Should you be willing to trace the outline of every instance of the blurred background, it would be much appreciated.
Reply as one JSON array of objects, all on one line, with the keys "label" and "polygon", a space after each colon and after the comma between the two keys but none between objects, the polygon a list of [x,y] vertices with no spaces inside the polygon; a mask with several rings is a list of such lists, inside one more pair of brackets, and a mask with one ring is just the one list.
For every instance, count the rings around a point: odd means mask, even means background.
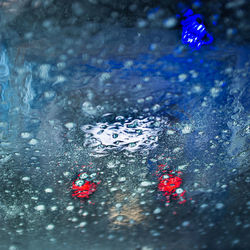
[{"label": "blurred background", "polygon": [[[177,249],[249,249],[249,221],[250,199],[249,142],[250,124],[249,108],[250,24],[249,20],[250,2],[246,0],[195,1],[105,0],[84,0],[80,1],[52,0],[0,0],[0,225],[0,249],[14,250],[23,249],[130,249],[134,250]],[[182,28],[181,23],[183,12],[188,8],[201,15],[207,30],[214,38],[213,43],[196,50],[182,43]],[[157,168],[164,163],[171,171],[182,171],[182,189],[186,191],[184,205],[173,199],[166,207],[166,198],[158,189]],[[96,192],[87,199],[73,199],[71,187],[72,183],[83,169],[97,176],[95,181],[100,181]]]}]

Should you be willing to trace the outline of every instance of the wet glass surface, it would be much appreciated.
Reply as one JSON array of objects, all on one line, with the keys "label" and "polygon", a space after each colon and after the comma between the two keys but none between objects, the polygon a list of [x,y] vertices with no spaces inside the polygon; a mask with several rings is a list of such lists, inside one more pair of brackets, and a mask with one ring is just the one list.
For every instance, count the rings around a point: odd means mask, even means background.
[{"label": "wet glass surface", "polygon": [[[177,5],[167,1],[123,1],[21,1],[1,1],[0,94],[0,179],[0,249],[143,249],[249,249],[249,211],[250,207],[249,186],[250,181],[249,168],[249,60],[250,48],[246,18],[248,6],[245,1],[220,1],[213,6],[199,1],[185,1],[198,13],[202,13],[209,32],[215,36],[214,44],[195,50],[182,44]],[[80,186],[88,181],[97,185],[85,197],[77,198],[72,187],[73,182]],[[236,15],[235,21],[226,21]]]}]

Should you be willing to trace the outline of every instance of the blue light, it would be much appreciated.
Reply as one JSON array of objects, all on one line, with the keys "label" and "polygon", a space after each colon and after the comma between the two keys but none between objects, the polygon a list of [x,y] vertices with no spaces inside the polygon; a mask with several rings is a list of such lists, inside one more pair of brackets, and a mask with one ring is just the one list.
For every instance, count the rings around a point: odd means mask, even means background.
[{"label": "blue light", "polygon": [[205,26],[202,21],[201,15],[197,14],[193,15],[193,10],[189,9],[185,12],[184,17],[185,18],[181,23],[183,27],[182,40],[184,44],[188,44],[192,47],[198,49],[203,45],[206,45],[212,43],[213,39],[213,38],[206,30]]},{"label": "blue light", "polygon": [[214,14],[211,19],[212,20],[212,24],[216,26],[219,18],[219,15],[218,14]]},{"label": "blue light", "polygon": [[150,14],[154,14],[158,12],[160,8],[158,5],[157,7],[150,9],[147,14],[150,15]]}]

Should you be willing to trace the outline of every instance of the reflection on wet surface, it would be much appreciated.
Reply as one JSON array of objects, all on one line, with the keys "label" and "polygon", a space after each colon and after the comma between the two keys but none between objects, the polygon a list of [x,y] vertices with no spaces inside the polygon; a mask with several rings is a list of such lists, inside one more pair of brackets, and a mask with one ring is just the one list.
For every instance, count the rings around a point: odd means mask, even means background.
[{"label": "reflection on wet surface", "polygon": [[[112,29],[108,26],[89,23],[78,26],[59,28],[54,20],[42,20],[42,28],[48,31],[43,35],[25,31],[24,39],[13,33],[13,39],[0,48],[0,83],[1,87],[0,118],[0,162],[1,166],[0,209],[0,249],[126,249],[241,249],[248,247],[249,214],[249,104],[248,82],[249,78],[249,47],[230,47],[221,41],[203,50],[193,51],[185,48],[179,42],[178,32],[169,30],[144,29],[140,27],[128,28],[116,26]],[[77,175],[86,170],[89,176],[94,173],[98,182],[97,189],[88,197],[82,198],[72,197],[72,182],[78,178],[85,181],[77,184],[82,185],[88,179]],[[76,5],[72,12],[81,15]]]}]

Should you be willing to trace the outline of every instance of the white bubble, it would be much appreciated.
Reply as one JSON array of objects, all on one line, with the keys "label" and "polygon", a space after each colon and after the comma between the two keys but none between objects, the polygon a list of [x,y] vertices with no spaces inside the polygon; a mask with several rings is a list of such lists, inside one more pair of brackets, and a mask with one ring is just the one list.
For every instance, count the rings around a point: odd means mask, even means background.
[{"label": "white bubble", "polygon": [[145,99],[141,98],[136,101],[140,104],[144,102],[144,100]]},{"label": "white bubble", "polygon": [[152,250],[154,249],[148,246],[144,246],[143,245],[142,250]]},{"label": "white bubble", "polygon": [[142,182],[141,182],[140,186],[146,187],[152,185],[153,183],[148,181],[144,181]]},{"label": "white bubble", "polygon": [[177,22],[177,19],[174,17],[170,17],[170,18],[165,19],[163,23],[163,26],[167,28],[174,28],[172,27],[176,26]]},{"label": "white bubble", "polygon": [[86,101],[82,104],[82,111],[87,114],[92,115],[96,114],[97,110],[96,109],[90,102]]},{"label": "white bubble", "polygon": [[203,204],[199,207],[202,209],[206,208],[207,207],[209,206],[207,204]]},{"label": "white bubble", "polygon": [[163,175],[162,178],[164,179],[168,179],[169,177],[169,175]]},{"label": "white bubble", "polygon": [[57,63],[57,66],[59,70],[64,69],[66,67],[66,63],[64,62],[61,62]]},{"label": "white bubble", "polygon": [[182,133],[185,134],[191,133],[192,129],[192,126],[191,125],[187,125],[182,129]]},{"label": "white bubble", "polygon": [[41,211],[45,210],[45,206],[43,205],[39,205],[35,207],[35,210],[40,211]]},{"label": "white bubble", "polygon": [[190,222],[188,221],[184,221],[182,224],[183,227],[189,226]]},{"label": "white bubble", "polygon": [[21,135],[21,137],[25,139],[30,137],[30,133],[26,132],[22,132]]},{"label": "white bubble", "polygon": [[119,177],[118,180],[119,182],[123,182],[127,180],[126,179],[125,177]]},{"label": "white bubble", "polygon": [[24,181],[29,181],[30,179],[30,177],[26,177],[28,176],[24,177],[21,179]]},{"label": "white bubble", "polygon": [[71,211],[74,209],[74,206],[70,205],[67,207],[66,206],[66,210]]},{"label": "white bubble", "polygon": [[9,250],[18,250],[18,247],[14,245],[11,245],[9,248]]},{"label": "white bubble", "polygon": [[69,130],[70,130],[76,125],[74,123],[70,122],[68,124],[67,122],[64,126]]},{"label": "white bubble", "polygon": [[177,194],[181,194],[183,191],[183,189],[181,188],[177,188],[176,191]]},{"label": "white bubble", "polygon": [[70,174],[70,172],[65,172],[62,174],[66,177],[68,177]]},{"label": "white bubble", "polygon": [[57,210],[57,206],[51,206],[50,210],[51,208],[51,211],[56,211]]},{"label": "white bubble", "polygon": [[74,217],[70,220],[73,222],[79,221],[78,220],[78,218]]},{"label": "white bubble", "polygon": [[189,71],[192,76],[192,78],[197,78],[198,76],[198,72],[195,71],[195,70],[191,70]]},{"label": "white bubble", "polygon": [[216,87],[212,88],[211,87],[210,93],[213,98],[217,98],[215,97],[219,96],[220,90],[221,92],[220,88],[214,88]]},{"label": "white bubble", "polygon": [[84,180],[76,180],[75,183],[75,185],[80,187],[81,186],[85,183]]},{"label": "white bubble", "polygon": [[151,50],[155,50],[157,48],[157,44],[151,44],[150,47]]},{"label": "white bubble", "polygon": [[87,222],[82,222],[77,226],[82,227],[83,227],[87,225]]},{"label": "white bubble", "polygon": [[142,19],[137,22],[137,25],[139,28],[143,28],[147,26],[147,21],[146,21]]},{"label": "white bubble", "polygon": [[122,221],[124,217],[122,215],[118,215],[120,216],[117,216],[116,220],[118,221]]},{"label": "white bubble", "polygon": [[55,92],[53,91],[48,91],[44,92],[44,97],[47,99],[49,99],[55,96]]},{"label": "white bubble", "polygon": [[82,214],[83,216],[87,216],[88,214],[87,210],[86,212],[85,210]]},{"label": "white bubble", "polygon": [[184,165],[182,165],[178,166],[178,170],[182,170],[187,169],[185,168],[189,165],[186,164]]},{"label": "white bubble", "polygon": [[179,81],[182,82],[186,80],[187,76],[186,74],[180,74],[178,77]]},{"label": "white bubble", "polygon": [[222,203],[217,203],[216,205],[216,209],[222,209],[224,206],[224,204]]},{"label": "white bubble", "polygon": [[95,178],[96,177],[96,173],[92,173],[91,175],[90,173],[90,178]]},{"label": "white bubble", "polygon": [[177,148],[173,149],[173,153],[177,153],[181,151],[181,148],[179,147],[175,147]]},{"label": "white bubble", "polygon": [[54,191],[50,188],[46,188],[44,191],[47,193],[52,193]]},{"label": "white bubble", "polygon": [[234,245],[239,243],[241,241],[238,239],[236,239],[232,241],[233,246]]},{"label": "white bubble", "polygon": [[192,89],[194,93],[200,93],[202,90],[201,86],[197,85],[192,88]]},{"label": "white bubble", "polygon": [[36,139],[31,139],[29,142],[30,145],[36,145],[38,142],[38,140]]},{"label": "white bubble", "polygon": [[158,214],[161,213],[161,209],[160,208],[156,208],[153,212],[154,214]]},{"label": "white bubble", "polygon": [[48,79],[49,78],[49,74],[50,66],[49,64],[42,64],[39,68],[39,74],[40,78],[44,79]]},{"label": "white bubble", "polygon": [[124,63],[124,67],[128,68],[132,66],[133,65],[133,61],[131,60],[129,60]]},{"label": "white bubble", "polygon": [[160,105],[159,104],[155,104],[152,108],[153,111],[155,112],[159,110],[160,109]]},{"label": "white bubble", "polygon": [[46,229],[49,230],[53,230],[55,226],[52,224],[48,224],[50,225],[47,225]]},{"label": "white bubble", "polygon": [[82,173],[79,178],[81,179],[85,179],[88,178],[88,174],[86,173]]},{"label": "white bubble", "polygon": [[107,167],[107,168],[112,169],[112,168],[116,168],[116,164],[115,163],[111,161],[112,162],[108,162]]},{"label": "white bubble", "polygon": [[106,72],[104,74],[103,72],[99,78],[100,81],[102,82],[111,78],[111,74]]},{"label": "white bubble", "polygon": [[43,25],[44,28],[49,28],[52,24],[51,20],[47,20],[43,21],[42,25]]},{"label": "white bubble", "polygon": [[122,207],[122,204],[120,203],[118,203],[114,206],[118,209]]},{"label": "white bubble", "polygon": [[115,187],[113,187],[109,190],[112,192],[117,191],[119,189]]}]

